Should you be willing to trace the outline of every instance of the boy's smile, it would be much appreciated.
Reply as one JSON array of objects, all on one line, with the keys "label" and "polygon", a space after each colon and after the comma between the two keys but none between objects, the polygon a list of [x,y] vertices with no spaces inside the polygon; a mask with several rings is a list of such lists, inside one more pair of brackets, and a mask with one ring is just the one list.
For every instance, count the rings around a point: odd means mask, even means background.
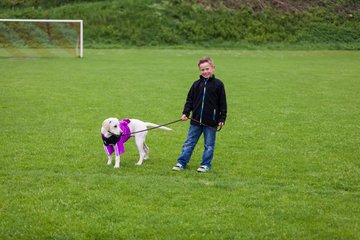
[{"label": "boy's smile", "polygon": [[201,72],[201,75],[205,78],[210,78],[213,74],[215,70],[215,67],[211,64],[209,62],[205,62],[201,64],[200,63],[199,68]]}]

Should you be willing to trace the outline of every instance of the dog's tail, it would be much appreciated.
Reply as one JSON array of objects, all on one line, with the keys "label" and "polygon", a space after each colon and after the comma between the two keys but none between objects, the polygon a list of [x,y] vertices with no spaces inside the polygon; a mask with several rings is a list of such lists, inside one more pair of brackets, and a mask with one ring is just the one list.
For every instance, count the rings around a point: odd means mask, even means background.
[{"label": "dog's tail", "polygon": [[153,123],[147,122],[145,122],[145,125],[148,127],[152,127],[157,128],[168,131],[171,131],[172,129],[167,127],[158,125]]}]

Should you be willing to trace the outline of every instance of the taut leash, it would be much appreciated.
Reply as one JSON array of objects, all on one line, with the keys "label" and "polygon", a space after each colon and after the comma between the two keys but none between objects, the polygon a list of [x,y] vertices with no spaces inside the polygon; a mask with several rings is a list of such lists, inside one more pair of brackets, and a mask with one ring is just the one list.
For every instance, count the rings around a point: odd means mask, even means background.
[{"label": "taut leash", "polygon": [[173,121],[160,125],[159,125],[155,127],[149,128],[134,132],[131,132],[127,134],[120,134],[123,135],[130,135],[146,131],[148,131],[159,128],[165,126],[181,121],[182,121],[182,119],[178,119],[178,120]]},{"label": "taut leash", "polygon": [[189,117],[188,119],[192,120],[200,124],[200,125],[204,125],[203,126],[211,128],[216,129],[216,131],[220,131],[222,128],[222,126],[220,125],[217,127],[213,127],[200,122],[200,121],[197,120]]},{"label": "taut leash", "polygon": [[[136,134],[141,132],[153,130],[161,127],[173,124],[177,122],[182,121],[182,119],[178,119],[174,121],[173,121],[163,124],[159,125],[155,127],[149,128],[134,132],[131,132],[127,134],[120,134],[120,136],[123,135],[129,135]],[[189,117],[188,119],[192,120],[198,123],[203,126],[211,128],[216,129],[216,131],[220,131],[222,128],[222,126],[214,127],[210,126],[200,122],[200,121],[197,120]]]}]

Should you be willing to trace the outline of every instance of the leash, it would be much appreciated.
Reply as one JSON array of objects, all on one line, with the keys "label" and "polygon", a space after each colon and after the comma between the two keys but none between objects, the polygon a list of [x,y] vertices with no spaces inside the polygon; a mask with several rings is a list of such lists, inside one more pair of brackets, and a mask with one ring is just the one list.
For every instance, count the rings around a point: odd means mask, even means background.
[{"label": "leash", "polygon": [[[146,129],[134,132],[131,132],[127,134],[120,134],[120,136],[124,135],[125,136],[139,133],[141,132],[153,130],[161,127],[173,124],[177,122],[182,121],[182,119],[177,119],[177,120],[169,122],[164,124],[158,125],[158,126]],[[205,124],[204,124],[197,120],[189,117],[188,119],[192,120],[206,127],[212,128],[219,132],[222,128],[222,126],[216,127],[209,126]]]},{"label": "leash", "polygon": [[146,131],[148,131],[159,128],[165,126],[181,121],[182,121],[182,119],[178,119],[178,120],[173,121],[160,125],[158,125],[158,126],[146,129],[134,132],[130,132],[129,134],[120,134],[123,135],[130,135]]},{"label": "leash", "polygon": [[204,125],[203,126],[211,128],[216,129],[217,133],[218,132],[222,129],[222,126],[221,125],[217,127],[213,127],[200,122],[200,121],[197,120],[189,117],[188,119],[192,120],[200,124],[200,125]]}]

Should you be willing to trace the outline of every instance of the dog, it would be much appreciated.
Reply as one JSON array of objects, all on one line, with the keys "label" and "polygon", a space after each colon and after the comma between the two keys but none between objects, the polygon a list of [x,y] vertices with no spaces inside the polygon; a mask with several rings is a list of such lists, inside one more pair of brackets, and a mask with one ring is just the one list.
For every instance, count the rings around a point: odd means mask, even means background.
[{"label": "dog", "polygon": [[147,127],[155,127],[164,130],[169,131],[173,130],[171,128],[160,126],[156,124],[148,122],[144,122],[140,120],[136,119],[124,119],[120,121],[116,118],[108,118],[103,121],[101,129],[101,133],[104,145],[103,146],[108,158],[107,164],[110,165],[112,164],[112,155],[115,151],[115,163],[114,168],[120,168],[120,156],[124,151],[124,144],[130,137],[134,137],[135,141],[139,154],[139,161],[135,164],[139,166],[143,164],[143,160],[147,160],[149,157],[149,148],[146,144]]}]

